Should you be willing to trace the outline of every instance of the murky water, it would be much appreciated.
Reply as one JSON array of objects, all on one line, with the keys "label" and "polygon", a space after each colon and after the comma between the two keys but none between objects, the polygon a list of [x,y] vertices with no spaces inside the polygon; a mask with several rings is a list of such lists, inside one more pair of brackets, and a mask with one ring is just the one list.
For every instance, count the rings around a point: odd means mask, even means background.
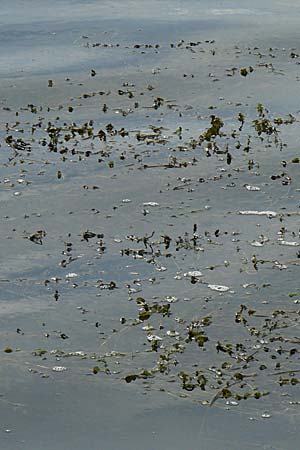
[{"label": "murky water", "polygon": [[195,447],[202,450],[263,449],[290,450],[298,448],[299,426],[299,261],[299,67],[299,4],[295,1],[153,1],[50,1],[21,1],[3,2],[0,20],[0,79],[1,161],[0,170],[1,270],[0,325],[1,333],[0,448],[4,450],[133,449],[178,449]]}]

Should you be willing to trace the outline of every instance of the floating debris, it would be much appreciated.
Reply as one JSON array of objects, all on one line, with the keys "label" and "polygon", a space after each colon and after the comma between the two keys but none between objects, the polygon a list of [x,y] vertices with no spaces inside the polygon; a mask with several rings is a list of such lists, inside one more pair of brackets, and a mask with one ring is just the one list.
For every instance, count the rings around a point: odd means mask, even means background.
[{"label": "floating debris", "polygon": [[226,292],[230,290],[230,288],[226,286],[221,285],[209,284],[208,283],[208,288],[210,288],[212,290],[220,292]]},{"label": "floating debris", "polygon": [[246,189],[249,191],[260,191],[261,189],[260,187],[251,185],[245,185]]},{"label": "floating debris", "polygon": [[278,268],[280,270],[285,270],[289,267],[285,264],[280,263],[277,261],[274,262],[274,267]]},{"label": "floating debris", "polygon": [[273,211],[263,211],[248,210],[244,211],[239,211],[238,214],[243,215],[251,215],[266,216],[270,218],[275,217],[277,217],[277,213]]},{"label": "floating debris", "polygon": [[159,203],[155,202],[147,202],[143,203],[143,206],[149,206],[154,207],[159,206]]},{"label": "floating debris", "polygon": [[46,236],[46,232],[43,230],[39,230],[29,236],[28,239],[36,244],[41,245],[43,244],[43,238]]},{"label": "floating debris", "polygon": [[269,242],[269,238],[268,238],[265,236],[262,235],[258,237],[261,239],[257,240],[256,240],[251,243],[251,246],[257,247],[261,247],[265,245],[265,243]]},{"label": "floating debris", "polygon": [[62,372],[67,370],[67,368],[63,366],[54,366],[52,369],[52,371],[57,372]]},{"label": "floating debris", "polygon": [[147,340],[150,342],[157,341],[161,341],[164,339],[159,336],[153,334],[149,332],[147,335]]},{"label": "floating debris", "polygon": [[228,401],[227,400],[226,405],[233,406],[238,406],[239,404],[239,402],[231,400],[232,401]]},{"label": "floating debris", "polygon": [[4,350],[5,353],[12,353],[13,351],[14,350],[10,347],[6,347]]},{"label": "floating debris", "polygon": [[180,335],[180,333],[174,330],[169,330],[166,332],[167,336],[174,337],[176,337]]},{"label": "floating debris", "polygon": [[[234,103],[230,100],[235,79],[242,86],[253,82],[252,71],[271,94],[285,56],[282,50],[268,48],[226,49],[226,64],[231,57],[230,67],[224,67],[224,54],[214,41],[179,42],[171,44],[146,43],[84,42],[88,51],[131,52],[134,56],[173,52],[175,57],[169,67],[156,68],[153,61],[153,85],[143,76],[135,77],[134,82],[111,78],[105,82],[105,71],[85,68],[87,85],[63,76],[48,92],[61,98],[61,105],[49,94],[40,105],[29,104],[16,109],[5,105],[9,100],[2,99],[3,128],[1,160],[6,176],[1,179],[3,205],[2,224],[9,251],[2,281],[9,297],[23,289],[31,309],[37,307],[36,320],[12,325],[3,355],[12,364],[36,358],[47,366],[37,365],[30,372],[46,377],[39,369],[63,373],[67,368],[55,364],[70,361],[82,378],[100,384],[104,373],[115,383],[137,383],[137,388],[170,391],[177,396],[211,406],[218,401],[230,409],[249,399],[262,399],[271,391],[279,399],[300,382],[296,377],[299,339],[295,334],[298,325],[300,296],[296,277],[292,276],[300,264],[300,251],[280,248],[300,246],[297,201],[299,154],[295,148],[300,112],[279,118],[255,100],[261,93],[261,85],[255,84],[255,97],[244,95]],[[206,61],[207,72],[179,73],[176,60],[182,53],[196,64]],[[289,49],[289,68],[298,80],[299,54]],[[239,286],[236,306],[229,298],[234,292],[229,286],[207,283],[208,278]],[[42,229],[47,223],[48,247],[37,248],[24,243],[20,235],[41,246],[47,233]],[[276,220],[238,219],[236,214],[262,216]],[[168,84],[167,69],[171,79],[186,83],[186,90]],[[63,349],[45,350],[45,343],[58,342]],[[207,88],[204,97],[195,88],[197,80]],[[78,352],[70,349],[79,342],[87,346]],[[12,258],[20,244],[21,259]],[[25,353],[33,338],[35,351]],[[209,84],[219,82],[221,90],[209,88]],[[160,97],[173,91],[175,99]],[[280,127],[294,124],[290,133]],[[270,61],[281,55],[275,67]],[[142,202],[152,197],[159,201]],[[275,207],[277,211],[259,209]],[[100,82],[107,89],[99,90]],[[229,195],[233,188],[236,196]]]},{"label": "floating debris", "polygon": [[278,243],[281,245],[285,246],[289,246],[296,247],[300,245],[298,242],[294,241],[287,241],[280,239],[278,239]]},{"label": "floating debris", "polygon": [[166,296],[165,299],[168,303],[176,303],[178,302],[178,298],[175,296]]},{"label": "floating debris", "polygon": [[194,271],[190,271],[186,273],[184,273],[185,278],[186,277],[193,277],[198,278],[203,276],[202,272],[201,272],[197,270],[192,270]]},{"label": "floating debris", "polygon": [[251,246],[258,247],[262,247],[264,246],[264,242],[257,241],[253,241],[251,244]]}]

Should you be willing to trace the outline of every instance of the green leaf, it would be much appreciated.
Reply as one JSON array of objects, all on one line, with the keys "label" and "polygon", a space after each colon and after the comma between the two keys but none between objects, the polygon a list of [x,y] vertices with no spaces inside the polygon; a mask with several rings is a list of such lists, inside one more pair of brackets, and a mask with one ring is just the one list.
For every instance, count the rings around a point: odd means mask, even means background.
[{"label": "green leaf", "polygon": [[131,382],[136,380],[138,377],[138,375],[134,375],[134,374],[132,375],[128,375],[124,378],[126,382],[127,383],[131,383]]}]

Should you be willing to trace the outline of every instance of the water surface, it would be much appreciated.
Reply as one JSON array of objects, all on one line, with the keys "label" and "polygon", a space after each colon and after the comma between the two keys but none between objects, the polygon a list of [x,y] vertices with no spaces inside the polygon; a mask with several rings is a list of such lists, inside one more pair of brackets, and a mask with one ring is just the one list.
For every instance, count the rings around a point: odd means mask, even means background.
[{"label": "water surface", "polygon": [[[299,367],[298,307],[299,297],[299,164],[292,161],[299,157],[298,65],[299,5],[294,1],[175,1],[88,1],[3,1],[0,23],[1,50],[0,86],[1,118],[1,295],[2,387],[0,401],[2,450],[132,449],[176,449],[197,447],[202,450],[263,449],[297,449],[299,420],[299,390],[295,381]],[[214,398],[225,379],[214,372],[222,367],[231,384],[235,373],[250,375],[248,385],[241,386],[241,392],[271,392],[259,399]],[[253,119],[261,120],[256,104],[263,103],[267,120],[295,118],[290,124],[278,125],[280,141],[276,143],[274,130],[261,141],[253,126]],[[184,353],[172,354],[167,371],[126,383],[125,377],[156,368],[158,358],[177,342],[188,344]],[[205,391],[183,389],[179,371],[192,372],[198,369],[209,380]],[[212,114],[223,119],[222,133],[214,141],[220,146],[209,150],[209,141],[199,144],[199,135],[209,128]],[[141,296],[148,304],[170,305],[171,316],[154,313],[148,320],[138,321],[143,307],[135,301]],[[209,340],[203,349],[194,342],[185,343],[187,326],[198,323]],[[55,129],[61,128],[56,149],[50,148],[49,121]],[[228,353],[216,349],[218,343],[245,346]],[[236,318],[243,304],[248,325],[243,327]],[[150,348],[155,335],[163,340],[160,348]],[[271,211],[262,215],[242,215],[240,211]],[[238,113],[245,114],[244,128],[239,132]],[[187,273],[200,270],[203,275],[194,281]],[[32,237],[39,229],[46,232],[41,241]],[[83,137],[75,129],[87,123]],[[208,316],[212,322],[207,328],[201,321]],[[214,285],[225,287],[224,293],[210,288]],[[105,130],[106,141],[99,138],[99,130]],[[287,371],[282,382],[276,372]],[[95,232],[95,236],[83,238],[86,231]],[[243,150],[250,136],[250,151]],[[245,78],[240,73],[242,67],[249,72]],[[169,249],[164,235],[172,238]],[[117,288],[106,289],[112,281]],[[255,352],[253,359],[242,359]],[[90,127],[93,138],[85,131]]]}]

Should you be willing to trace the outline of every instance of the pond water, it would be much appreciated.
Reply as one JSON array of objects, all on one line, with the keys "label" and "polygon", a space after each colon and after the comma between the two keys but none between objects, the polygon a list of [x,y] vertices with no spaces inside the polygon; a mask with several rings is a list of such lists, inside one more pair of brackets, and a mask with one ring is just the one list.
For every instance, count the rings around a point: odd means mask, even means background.
[{"label": "pond water", "polygon": [[4,450],[108,450],[174,450],[194,447],[203,450],[297,450],[299,435],[299,334],[300,196],[299,105],[299,1],[223,1],[167,0],[141,1],[3,0],[0,21],[0,121],[0,219],[1,223],[0,328],[1,332],[0,448]]}]

